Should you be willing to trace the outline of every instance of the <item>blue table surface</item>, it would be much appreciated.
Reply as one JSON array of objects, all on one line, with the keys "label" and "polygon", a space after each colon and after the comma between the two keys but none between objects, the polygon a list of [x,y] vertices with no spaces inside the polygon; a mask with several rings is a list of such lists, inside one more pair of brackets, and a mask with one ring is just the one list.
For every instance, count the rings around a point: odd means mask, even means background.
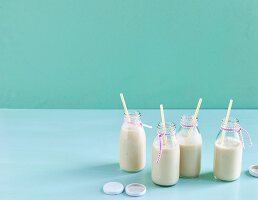
[{"label": "blue table surface", "polygon": [[[70,199],[127,199],[131,198],[124,193],[116,196],[105,195],[102,191],[103,184],[110,181],[119,181],[125,185],[134,182],[138,182],[146,185],[147,189],[146,195],[138,199],[192,199],[235,199],[258,199],[258,178],[251,177],[248,173],[248,167],[252,164],[258,164],[258,110],[233,110],[232,115],[238,118],[243,128],[247,129],[252,137],[253,143],[251,149],[247,144],[243,156],[242,174],[239,180],[232,182],[226,182],[218,181],[213,178],[213,145],[220,126],[220,122],[227,110],[201,110],[199,116],[199,126],[203,139],[202,162],[201,174],[198,178],[190,179],[180,179],[176,186],[168,187],[160,187],[151,182],[151,146],[156,133],[156,128],[150,129],[145,129],[147,138],[147,162],[144,170],[137,173],[127,173],[120,170],[118,165],[119,133],[122,121],[122,110],[18,110],[0,109],[0,116],[0,200],[11,200]],[[155,126],[160,120],[159,110],[141,110],[143,122]],[[180,115],[190,113],[194,110],[166,110],[165,113],[167,121],[174,121],[178,127]]]}]

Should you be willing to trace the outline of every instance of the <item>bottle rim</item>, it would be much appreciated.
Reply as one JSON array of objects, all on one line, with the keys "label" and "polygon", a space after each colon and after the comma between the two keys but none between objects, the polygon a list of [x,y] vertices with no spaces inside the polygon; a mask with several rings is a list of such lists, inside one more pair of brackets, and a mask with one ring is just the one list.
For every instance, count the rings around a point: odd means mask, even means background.
[{"label": "bottle rim", "polygon": [[227,125],[227,127],[225,127],[225,119],[224,117],[221,121],[221,127],[226,128],[232,127],[232,128],[240,126],[239,125],[239,120],[237,118],[233,117],[231,118],[229,118]]},{"label": "bottle rim", "polygon": [[198,115],[196,118],[195,125],[193,124],[194,122],[193,117],[195,116],[191,115],[187,115],[185,114],[181,116],[180,125],[183,127],[190,128],[196,126],[198,126]]},{"label": "bottle rim", "polygon": [[[131,118],[140,118],[141,117],[141,113],[138,111],[128,111],[130,119]],[[124,113],[124,117],[127,117],[127,115],[128,114]]]},{"label": "bottle rim", "polygon": [[[172,131],[176,130],[176,126],[175,123],[171,122],[165,122],[165,126],[166,130]],[[161,121],[157,126],[158,131],[159,130],[163,130],[163,125]]]}]

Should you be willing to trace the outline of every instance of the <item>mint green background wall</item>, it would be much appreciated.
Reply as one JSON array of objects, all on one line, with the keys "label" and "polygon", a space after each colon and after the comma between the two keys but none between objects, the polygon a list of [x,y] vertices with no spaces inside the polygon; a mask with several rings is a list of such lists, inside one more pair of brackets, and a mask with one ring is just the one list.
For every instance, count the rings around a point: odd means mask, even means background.
[{"label": "mint green background wall", "polygon": [[226,108],[229,98],[234,98],[234,108],[258,108],[258,0],[194,0],[190,1],[174,0],[90,0],[43,0],[0,0],[0,106],[11,108],[121,108],[119,92],[123,90],[129,107],[136,108],[157,108],[161,102],[168,108],[190,108],[195,106],[199,97],[204,97],[203,107],[210,108]]}]

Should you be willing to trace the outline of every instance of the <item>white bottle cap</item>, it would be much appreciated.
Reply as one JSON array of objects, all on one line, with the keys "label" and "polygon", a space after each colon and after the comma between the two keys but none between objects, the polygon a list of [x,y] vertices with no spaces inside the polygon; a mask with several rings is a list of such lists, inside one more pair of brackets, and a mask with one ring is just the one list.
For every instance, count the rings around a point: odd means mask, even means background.
[{"label": "white bottle cap", "polygon": [[143,196],[146,192],[146,187],[144,185],[137,183],[133,183],[128,185],[127,185],[125,189],[126,194],[130,196],[135,196],[135,197],[139,196]]},{"label": "white bottle cap", "polygon": [[257,177],[258,177],[258,165],[251,165],[249,168],[249,172],[252,176]]},{"label": "white bottle cap", "polygon": [[124,189],[124,187],[121,183],[117,182],[109,182],[105,184],[104,184],[103,188],[103,192],[106,194],[111,195],[116,195],[122,193]]}]

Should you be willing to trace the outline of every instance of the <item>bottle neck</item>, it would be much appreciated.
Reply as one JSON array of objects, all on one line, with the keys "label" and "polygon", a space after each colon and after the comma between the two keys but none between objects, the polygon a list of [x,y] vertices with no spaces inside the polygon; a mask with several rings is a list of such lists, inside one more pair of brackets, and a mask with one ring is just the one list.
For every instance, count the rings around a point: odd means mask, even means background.
[{"label": "bottle neck", "polygon": [[227,123],[226,124],[225,119],[222,120],[221,125],[221,130],[225,132],[239,132],[241,128],[240,124],[238,119],[235,118],[229,119]]},{"label": "bottle neck", "polygon": [[124,123],[131,125],[138,125],[142,126],[141,120],[141,116],[140,112],[134,111],[136,112],[129,112],[129,116],[125,114],[124,115]]},{"label": "bottle neck", "polygon": [[228,145],[233,142],[236,141],[240,141],[242,140],[242,136],[241,129],[239,122],[236,118],[230,118],[226,124],[225,119],[222,120],[221,123],[220,131],[217,137],[217,139],[221,144]]},{"label": "bottle neck", "polygon": [[172,122],[167,122],[169,123],[165,123],[165,127],[162,123],[159,123],[157,127],[157,131],[158,135],[161,134],[169,136],[175,136],[176,132],[176,127],[174,123]]},{"label": "bottle neck", "polygon": [[250,136],[247,130],[243,129],[240,125],[239,120],[236,118],[233,118],[229,119],[228,123],[225,123],[225,119],[223,119],[221,125],[220,132],[217,137],[217,141],[221,144],[225,146],[232,145],[236,146],[236,143],[241,143],[243,148],[245,148],[245,145],[243,137],[243,133],[245,133],[249,141],[249,144],[252,145],[252,141]]},{"label": "bottle neck", "polygon": [[197,120],[194,120],[192,115],[183,115],[181,118],[180,123],[181,127],[187,129],[194,128],[192,127],[197,127],[198,125],[198,118],[195,119]]}]

